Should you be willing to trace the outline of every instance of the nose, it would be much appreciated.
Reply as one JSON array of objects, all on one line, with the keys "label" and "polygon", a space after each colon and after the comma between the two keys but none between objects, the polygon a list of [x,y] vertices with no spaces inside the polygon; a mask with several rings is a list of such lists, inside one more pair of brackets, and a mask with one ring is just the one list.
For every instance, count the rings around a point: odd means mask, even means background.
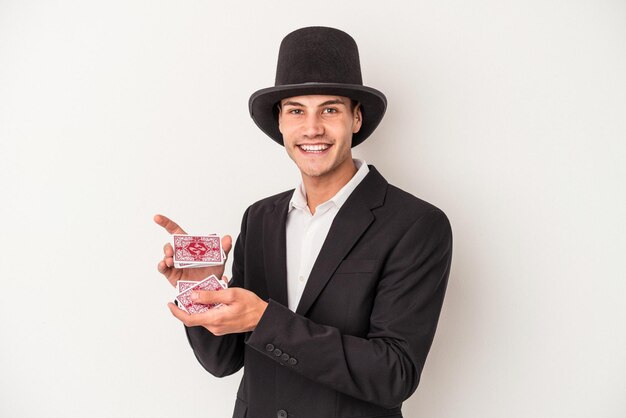
[{"label": "nose", "polygon": [[312,112],[307,115],[303,125],[303,135],[308,138],[313,138],[324,135],[324,127],[323,122],[320,115],[315,113],[316,112]]}]

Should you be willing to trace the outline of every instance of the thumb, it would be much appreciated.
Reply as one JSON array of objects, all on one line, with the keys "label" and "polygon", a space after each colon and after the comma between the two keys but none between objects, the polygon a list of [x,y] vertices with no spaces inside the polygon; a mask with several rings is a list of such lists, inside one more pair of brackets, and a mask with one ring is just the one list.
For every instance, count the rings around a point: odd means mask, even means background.
[{"label": "thumb", "polygon": [[222,248],[227,256],[231,250],[232,246],[232,237],[229,235],[224,235],[221,240]]},{"label": "thumb", "polygon": [[228,304],[232,303],[232,293],[231,289],[225,289],[221,290],[217,290],[199,291],[193,291],[191,295],[191,299],[194,303],[209,304],[218,304],[220,303],[228,305]]}]

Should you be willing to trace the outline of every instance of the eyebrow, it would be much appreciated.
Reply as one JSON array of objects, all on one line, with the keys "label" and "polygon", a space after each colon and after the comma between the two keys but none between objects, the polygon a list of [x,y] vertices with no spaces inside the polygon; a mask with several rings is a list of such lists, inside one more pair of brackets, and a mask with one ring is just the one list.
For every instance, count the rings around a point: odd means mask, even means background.
[{"label": "eyebrow", "polygon": [[[333,105],[337,104],[346,106],[346,105],[342,100],[338,99],[331,99],[320,104],[318,107],[325,107],[323,106]],[[306,107],[304,104],[297,102],[289,100],[284,103],[283,102],[283,106],[295,106]]]}]

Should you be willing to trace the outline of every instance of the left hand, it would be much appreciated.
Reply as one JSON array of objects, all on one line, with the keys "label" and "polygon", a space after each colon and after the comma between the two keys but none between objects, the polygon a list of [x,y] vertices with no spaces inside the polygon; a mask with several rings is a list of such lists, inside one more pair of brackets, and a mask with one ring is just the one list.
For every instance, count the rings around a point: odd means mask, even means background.
[{"label": "left hand", "polygon": [[219,303],[223,305],[198,314],[188,314],[173,303],[168,303],[169,308],[173,315],[188,327],[197,326],[202,326],[217,336],[234,333],[253,331],[261,318],[268,304],[251,291],[241,288],[234,287],[218,291],[195,291],[192,296],[195,303],[210,304]]},{"label": "left hand", "polygon": [[[164,254],[163,258],[158,264],[158,271],[165,276],[173,287],[176,287],[177,282],[180,280],[200,281],[212,275],[219,277],[224,273],[225,264],[216,266],[188,269],[179,269],[174,267],[174,250],[170,243],[166,243],[163,250]],[[155,222],[171,234],[186,234],[186,232],[175,222],[163,215],[158,214],[153,217]],[[232,247],[232,239],[229,235],[225,235],[221,240],[222,247],[227,257]]]}]

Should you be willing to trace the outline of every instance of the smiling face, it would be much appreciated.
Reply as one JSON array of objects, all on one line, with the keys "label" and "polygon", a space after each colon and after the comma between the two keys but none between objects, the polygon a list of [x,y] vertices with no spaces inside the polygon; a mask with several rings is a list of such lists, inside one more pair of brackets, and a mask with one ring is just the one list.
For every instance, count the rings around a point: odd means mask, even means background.
[{"label": "smiling face", "polygon": [[353,109],[349,98],[341,96],[310,95],[289,98],[281,100],[278,117],[279,129],[282,134],[285,148],[290,157],[296,164],[302,173],[303,179],[332,180],[342,179],[347,176],[346,182],[350,179],[356,170],[353,163],[351,151],[352,135],[358,132],[362,123],[362,115],[358,105]]}]

